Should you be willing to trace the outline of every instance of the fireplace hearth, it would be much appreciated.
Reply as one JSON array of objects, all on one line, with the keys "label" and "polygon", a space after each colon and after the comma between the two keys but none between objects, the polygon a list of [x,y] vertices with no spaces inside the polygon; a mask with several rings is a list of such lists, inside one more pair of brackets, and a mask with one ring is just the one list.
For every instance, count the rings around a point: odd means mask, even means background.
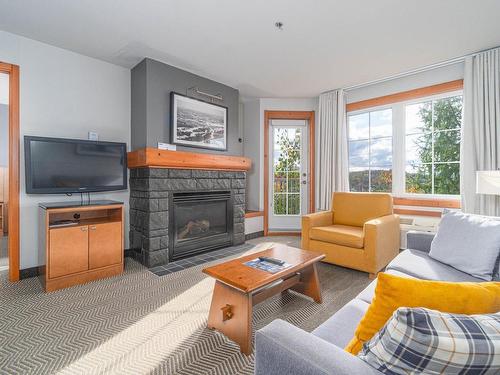
[{"label": "fireplace hearth", "polygon": [[201,253],[218,248],[232,245],[233,233],[233,207],[231,191],[206,191],[202,192],[175,192],[171,195],[169,209],[170,214],[169,223],[170,240],[169,249],[169,260],[175,260]]},{"label": "fireplace hearth", "polygon": [[157,168],[144,168],[130,169],[130,246],[135,258],[147,267],[153,267],[166,264],[172,261],[223,247],[245,243],[244,225],[246,173],[242,171],[223,171]]}]

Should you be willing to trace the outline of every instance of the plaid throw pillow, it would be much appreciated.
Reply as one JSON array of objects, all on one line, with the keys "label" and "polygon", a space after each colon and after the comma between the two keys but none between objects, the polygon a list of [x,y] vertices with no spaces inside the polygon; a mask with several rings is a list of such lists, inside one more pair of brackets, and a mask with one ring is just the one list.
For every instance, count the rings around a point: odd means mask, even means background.
[{"label": "plaid throw pillow", "polygon": [[364,346],[358,356],[371,366],[386,374],[500,374],[500,313],[485,315],[468,315],[450,314],[422,308],[399,308],[381,330],[368,342]]}]

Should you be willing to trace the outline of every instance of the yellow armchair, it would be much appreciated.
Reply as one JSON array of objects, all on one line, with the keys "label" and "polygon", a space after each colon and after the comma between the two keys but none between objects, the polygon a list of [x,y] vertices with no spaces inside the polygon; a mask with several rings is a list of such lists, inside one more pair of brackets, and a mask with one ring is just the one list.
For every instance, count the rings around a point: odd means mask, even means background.
[{"label": "yellow armchair", "polygon": [[333,193],[332,210],[310,214],[302,217],[302,249],[326,253],[324,261],[334,264],[367,272],[373,277],[381,270],[398,254],[400,245],[400,235],[399,216],[393,213],[392,198],[389,194],[381,193],[339,193]]}]

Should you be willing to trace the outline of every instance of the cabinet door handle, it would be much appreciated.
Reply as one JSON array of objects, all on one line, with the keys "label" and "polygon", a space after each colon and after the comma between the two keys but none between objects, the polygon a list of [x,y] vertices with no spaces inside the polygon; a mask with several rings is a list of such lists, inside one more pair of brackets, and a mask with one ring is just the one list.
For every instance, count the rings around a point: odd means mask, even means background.
[{"label": "cabinet door handle", "polygon": [[90,226],[91,231],[92,230],[96,230],[96,226]]},{"label": "cabinet door handle", "polygon": [[81,227],[81,231],[87,231],[87,227]]}]

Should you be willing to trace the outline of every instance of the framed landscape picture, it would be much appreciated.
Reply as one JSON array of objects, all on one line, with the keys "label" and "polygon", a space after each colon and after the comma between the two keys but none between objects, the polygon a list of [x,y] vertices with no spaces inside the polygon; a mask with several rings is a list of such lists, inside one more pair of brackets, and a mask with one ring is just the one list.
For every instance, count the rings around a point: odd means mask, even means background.
[{"label": "framed landscape picture", "polygon": [[219,150],[227,150],[227,134],[228,112],[227,107],[222,106],[189,97],[171,91],[171,143],[179,145]]}]

